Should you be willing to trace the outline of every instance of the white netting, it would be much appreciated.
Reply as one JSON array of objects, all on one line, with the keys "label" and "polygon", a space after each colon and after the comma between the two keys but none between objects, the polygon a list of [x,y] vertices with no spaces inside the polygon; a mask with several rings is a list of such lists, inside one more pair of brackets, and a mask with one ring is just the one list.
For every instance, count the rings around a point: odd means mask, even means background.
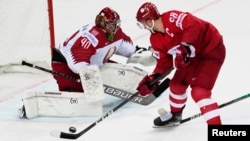
[{"label": "white netting", "polygon": [[44,66],[49,66],[51,58],[50,43],[49,29],[48,12],[47,0],[1,0],[0,3],[0,20],[1,18],[0,27],[0,72],[15,72],[31,70],[32,69],[25,66],[20,67],[21,61],[23,60]]}]

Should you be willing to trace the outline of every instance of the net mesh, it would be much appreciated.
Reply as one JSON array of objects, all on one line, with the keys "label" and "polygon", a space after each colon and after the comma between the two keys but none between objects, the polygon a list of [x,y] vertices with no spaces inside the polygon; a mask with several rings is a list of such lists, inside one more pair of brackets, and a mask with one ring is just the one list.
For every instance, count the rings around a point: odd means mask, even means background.
[{"label": "net mesh", "polygon": [[44,66],[49,67],[50,62],[51,58],[50,43],[49,31],[48,10],[48,5],[46,0],[1,0],[0,3],[0,20],[1,18],[0,27],[0,73],[7,72],[32,71],[26,67],[21,65],[22,60],[23,60]]}]

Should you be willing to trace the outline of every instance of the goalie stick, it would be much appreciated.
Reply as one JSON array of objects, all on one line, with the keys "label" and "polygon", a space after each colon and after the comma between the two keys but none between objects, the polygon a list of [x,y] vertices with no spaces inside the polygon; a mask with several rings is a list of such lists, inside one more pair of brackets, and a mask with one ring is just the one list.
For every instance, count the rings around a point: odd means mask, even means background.
[{"label": "goalie stick", "polygon": [[[111,115],[120,108],[127,103],[132,99],[139,94],[138,90],[137,92],[132,95],[132,96],[127,99],[126,99],[115,107],[101,117],[86,128],[81,131],[78,133],[68,133],[60,131],[54,130],[50,132],[51,135],[55,137],[67,139],[76,139],[78,138],[94,127],[99,123],[109,116]],[[165,72],[158,77],[153,81],[150,84],[151,86],[156,84],[157,82],[161,80],[173,70],[173,68],[171,68]]]},{"label": "goalie stick", "polygon": [[[129,101],[142,105],[148,105],[150,104],[159,96],[169,87],[169,83],[170,79],[168,78],[166,78],[157,88],[153,93],[145,97],[138,95],[136,96],[132,99]],[[133,94],[129,92],[104,84],[104,90],[105,94],[107,94],[120,98],[125,99],[129,99]]]},{"label": "goalie stick", "polygon": [[[145,97],[138,95],[134,97],[131,100],[130,98],[133,94],[124,90],[119,89],[111,86],[107,85],[104,84],[104,91],[105,93],[119,98],[126,99],[130,99],[130,101],[141,105],[148,105],[150,104],[158,97],[168,88],[170,79],[168,78],[166,78],[158,87],[153,93]],[[25,65],[43,71],[50,73],[53,75],[55,75],[63,77],[79,83],[81,82],[80,79],[70,76],[69,75],[57,72],[41,67],[27,62],[26,61],[22,61],[22,65]]]}]

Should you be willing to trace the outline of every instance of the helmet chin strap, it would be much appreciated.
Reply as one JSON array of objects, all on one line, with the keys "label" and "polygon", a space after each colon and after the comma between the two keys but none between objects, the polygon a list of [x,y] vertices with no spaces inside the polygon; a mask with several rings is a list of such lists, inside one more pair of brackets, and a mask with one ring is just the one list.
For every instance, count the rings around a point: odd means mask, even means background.
[{"label": "helmet chin strap", "polygon": [[148,29],[151,33],[155,33],[154,28],[153,30],[155,23],[153,19],[152,22],[153,23],[151,27],[147,26],[146,25],[146,29]]}]

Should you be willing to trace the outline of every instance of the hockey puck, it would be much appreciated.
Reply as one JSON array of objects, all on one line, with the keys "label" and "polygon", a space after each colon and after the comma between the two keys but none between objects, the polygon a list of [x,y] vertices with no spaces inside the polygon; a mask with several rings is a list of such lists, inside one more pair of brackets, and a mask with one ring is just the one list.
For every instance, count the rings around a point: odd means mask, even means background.
[{"label": "hockey puck", "polygon": [[70,127],[69,130],[71,133],[75,133],[76,132],[76,128],[74,127]]}]

